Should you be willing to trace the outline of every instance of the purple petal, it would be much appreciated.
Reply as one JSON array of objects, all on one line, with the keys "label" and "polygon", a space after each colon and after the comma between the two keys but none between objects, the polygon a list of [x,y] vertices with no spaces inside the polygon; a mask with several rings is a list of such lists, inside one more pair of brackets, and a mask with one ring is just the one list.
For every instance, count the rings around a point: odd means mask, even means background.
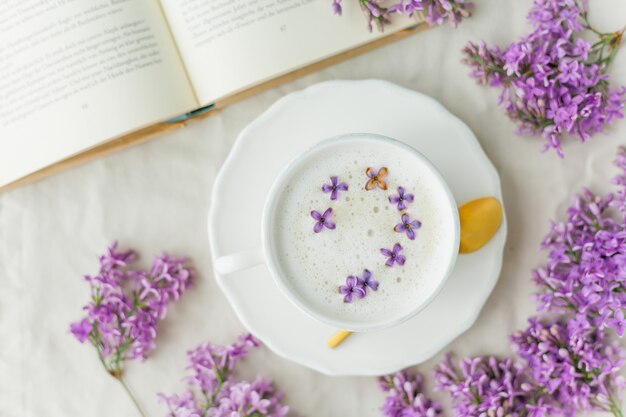
[{"label": "purple petal", "polygon": [[337,189],[333,189],[331,193],[331,197],[330,195],[331,200],[335,200],[337,199],[338,193]]},{"label": "purple petal", "polygon": [[400,200],[400,197],[398,195],[394,194],[389,197],[389,201],[393,204],[397,204]]},{"label": "purple petal", "polygon": [[383,254],[385,256],[390,257],[392,255],[392,251],[389,250],[384,248],[381,248],[380,250],[381,254]]},{"label": "purple petal", "polygon": [[367,269],[366,268],[363,272],[363,278],[364,280],[368,280],[372,275],[372,273]]},{"label": "purple petal", "polygon": [[416,236],[414,230],[412,229],[406,229],[406,232],[407,236],[410,240],[414,240]]},{"label": "purple petal", "polygon": [[336,176],[332,176],[330,177],[331,181],[331,184],[334,186],[338,185],[337,184],[338,177]]},{"label": "purple petal", "polygon": [[339,286],[339,293],[342,294],[346,294],[351,293],[351,287],[350,287],[343,285],[341,286]]},{"label": "purple petal", "polygon": [[397,233],[401,233],[405,230],[404,228],[404,224],[402,223],[398,223],[398,224],[394,226],[394,231],[399,232]]},{"label": "purple petal", "polygon": [[325,221],[322,225],[331,230],[335,229],[336,225],[334,222],[329,221]]},{"label": "purple petal", "polygon": [[393,266],[396,261],[397,258],[395,258],[389,257],[387,261],[385,263],[386,266],[391,267]]},{"label": "purple petal", "polygon": [[337,189],[339,190],[346,191],[348,190],[348,184],[344,183],[341,183],[337,185]]},{"label": "purple petal", "polygon": [[403,249],[401,245],[398,243],[396,243],[393,248],[393,254],[397,254],[396,255]]},{"label": "purple petal", "polygon": [[353,294],[352,292],[345,294],[343,301],[346,303],[351,303],[353,300]]},{"label": "purple petal", "polygon": [[374,291],[376,291],[379,285],[379,282],[377,281],[371,280],[368,284],[370,288]]},{"label": "purple petal", "polygon": [[328,193],[333,191],[333,186],[328,184],[324,184],[322,187],[322,191],[325,193]]},{"label": "purple petal", "polygon": [[316,222],[313,228],[313,231],[316,233],[320,233],[324,226],[324,224],[320,222]]},{"label": "purple petal", "polygon": [[405,223],[409,223],[410,219],[408,214],[404,213],[406,214],[402,214],[401,219],[402,219],[402,223],[407,224]]},{"label": "purple petal", "polygon": [[366,292],[365,288],[358,286],[354,288],[353,291],[354,296],[355,296],[360,299],[364,298],[366,296]]},{"label": "purple petal", "polygon": [[397,255],[395,259],[398,264],[402,266],[405,262],[406,261],[406,257],[402,255]]},{"label": "purple petal", "polygon": [[314,210],[312,210],[310,214],[312,218],[319,221],[322,217],[322,216],[318,211]]},{"label": "purple petal", "polygon": [[418,220],[414,220],[414,221],[410,223],[413,229],[419,229],[421,226],[422,225],[420,221]]},{"label": "purple petal", "polygon": [[405,189],[401,186],[397,188],[397,190],[399,197],[403,197],[404,195]]},{"label": "purple petal", "polygon": [[411,203],[414,201],[414,195],[412,194],[405,194],[404,197],[403,197],[406,202]]},{"label": "purple petal", "polygon": [[351,275],[346,278],[346,285],[351,288],[355,286],[356,286],[358,281],[356,276],[353,276]]},{"label": "purple petal", "polygon": [[322,217],[326,219],[328,219],[332,214],[332,208],[328,208],[323,214]]},{"label": "purple petal", "polygon": [[399,201],[397,205],[397,209],[400,211],[402,211],[406,209],[406,205],[404,201]]}]

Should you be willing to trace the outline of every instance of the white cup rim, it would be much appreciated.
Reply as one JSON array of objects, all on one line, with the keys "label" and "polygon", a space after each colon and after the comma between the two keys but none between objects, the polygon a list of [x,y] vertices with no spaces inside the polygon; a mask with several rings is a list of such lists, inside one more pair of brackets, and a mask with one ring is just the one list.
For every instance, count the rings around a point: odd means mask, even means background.
[{"label": "white cup rim", "polygon": [[[429,305],[437,296],[444,286],[456,263],[460,241],[460,224],[458,214],[457,204],[446,182],[434,164],[421,153],[412,147],[400,141],[383,135],[368,133],[352,133],[335,136],[319,142],[298,155],[284,167],[273,183],[264,205],[262,225],[262,243],[265,260],[271,275],[274,281],[286,297],[301,310],[316,320],[339,329],[349,330],[355,332],[363,332],[379,330],[397,325],[413,317]],[[356,323],[346,320],[332,318],[312,308],[302,301],[286,282],[287,279],[279,266],[278,257],[274,250],[274,235],[271,231],[273,226],[273,217],[279,198],[279,192],[287,181],[291,178],[294,171],[312,154],[316,151],[339,143],[357,139],[382,142],[400,147],[420,160],[432,172],[444,191],[453,215],[454,226],[454,243],[452,247],[452,251],[448,256],[448,266],[445,272],[428,298],[404,315],[372,323]]]}]

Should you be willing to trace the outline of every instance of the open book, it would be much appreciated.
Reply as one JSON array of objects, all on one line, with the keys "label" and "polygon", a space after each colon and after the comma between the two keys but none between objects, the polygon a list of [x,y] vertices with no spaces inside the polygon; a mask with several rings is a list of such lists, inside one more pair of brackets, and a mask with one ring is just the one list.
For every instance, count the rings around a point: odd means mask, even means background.
[{"label": "open book", "polygon": [[385,34],[367,32],[358,4],[344,2],[344,17],[332,15],[329,0],[0,0],[0,189],[51,165],[102,146],[115,139],[178,116],[198,113],[262,83],[361,46],[379,41],[384,36],[417,25],[415,20],[398,18]]}]

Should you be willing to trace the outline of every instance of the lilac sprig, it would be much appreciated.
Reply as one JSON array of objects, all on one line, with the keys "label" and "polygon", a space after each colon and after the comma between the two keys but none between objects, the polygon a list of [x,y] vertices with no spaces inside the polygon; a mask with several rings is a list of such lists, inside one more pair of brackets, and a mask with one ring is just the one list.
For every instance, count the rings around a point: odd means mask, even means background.
[{"label": "lilac sprig", "polygon": [[234,366],[249,353],[250,348],[258,347],[259,343],[251,334],[240,336],[239,340],[231,345],[223,346],[206,343],[200,345],[187,353],[188,363],[187,369],[191,371],[191,375],[186,378],[187,389],[183,394],[179,395],[174,394],[168,395],[160,393],[157,398],[168,407],[168,417],[236,417],[285,417],[288,412],[288,407],[281,404],[282,393],[276,390],[271,380],[259,377],[252,381],[237,381],[234,377]]},{"label": "lilac sprig", "polygon": [[91,300],[84,308],[86,315],[83,319],[70,325],[70,331],[81,343],[88,340],[97,350],[100,359],[106,370],[116,378],[121,378],[124,361],[134,359],[145,360],[149,351],[156,347],[157,323],[165,317],[170,303],[179,299],[183,292],[190,286],[194,273],[186,264],[186,258],[173,258],[166,254],[156,257],[148,271],[129,268],[136,257],[133,251],[117,251],[117,241],[108,247],[106,253],[99,257],[100,269],[96,276],[85,275],[85,280],[90,284]]},{"label": "lilac sprig", "polygon": [[[620,45],[625,28],[613,33],[602,33],[590,26],[587,15],[587,2],[575,0],[535,0],[528,15],[529,20],[535,29],[503,50],[495,46],[488,46],[483,42],[469,43],[463,51],[465,63],[471,67],[471,76],[480,83],[501,88],[499,103],[518,126],[518,133],[541,136],[546,140],[545,149],[553,149],[562,157],[562,140],[568,135],[578,136],[583,143],[602,130],[615,119],[623,117],[623,108],[626,101],[626,87],[614,88],[609,83],[608,70]],[[593,43],[584,39],[582,34],[585,30],[597,36],[597,40]]]},{"label": "lilac sprig", "polygon": [[137,257],[133,251],[117,251],[117,242],[113,242],[107,249],[104,255],[99,257],[99,273],[93,276],[87,274],[84,278],[90,285],[91,301],[82,308],[87,314],[81,320],[70,324],[70,331],[80,343],[88,341],[96,348],[100,361],[109,374],[119,380],[141,415],[145,416],[144,410],[123,378],[124,363],[128,360],[138,359],[142,361],[146,359],[149,351],[155,348],[158,322],[165,318],[170,303],[179,299],[182,294],[191,284],[194,272],[186,264],[186,258],[174,258],[164,254],[155,258],[149,270],[131,269],[131,265]]},{"label": "lilac sprig", "polygon": [[385,376],[379,378],[379,384],[383,392],[387,393],[384,405],[381,409],[384,416],[389,417],[439,417],[442,413],[442,405],[426,397],[423,392],[423,379],[422,375],[405,370],[392,375]]},{"label": "lilac sprig", "polygon": [[626,152],[620,148],[615,164],[623,171],[612,181],[620,187],[616,194],[610,193],[604,196],[596,195],[586,189],[579,195],[574,197],[573,205],[567,210],[567,220],[563,222],[553,223],[550,231],[542,243],[542,248],[548,252],[548,261],[546,265],[534,271],[533,277],[540,290],[534,297],[539,301],[539,309],[567,315],[579,323],[579,328],[584,332],[588,327],[611,328],[621,337],[624,333],[626,326],[624,315],[626,306],[626,217]]},{"label": "lilac sprig", "polygon": [[451,355],[447,355],[444,361],[437,366],[433,373],[438,389],[449,393],[452,400],[454,415],[460,417],[493,416],[542,417],[548,414],[552,414],[555,410],[550,404],[546,404],[542,393],[533,389],[525,389],[528,384],[528,379],[521,364],[514,362],[511,358],[499,359],[492,357],[477,357],[462,359],[456,367]]},{"label": "lilac sprig", "polygon": [[522,389],[528,392],[538,391],[543,395],[545,402],[550,401],[553,407],[567,417],[572,417],[579,411],[601,410],[611,411],[617,416],[622,416],[616,399],[625,385],[624,378],[618,374],[624,363],[623,353],[617,344],[607,341],[604,332],[598,329],[586,326],[584,330],[580,328],[579,324],[576,320],[560,319],[543,320],[531,317],[527,329],[513,333],[512,340],[515,350],[524,361],[530,380]]},{"label": "lilac sprig", "polygon": [[[473,3],[463,0],[395,0],[387,6],[385,1],[381,0],[356,0],[365,18],[368,30],[371,32],[376,25],[377,30],[383,32],[386,25],[390,25],[393,15],[401,15],[426,21],[430,26],[441,25],[447,20],[455,28],[464,18],[468,18],[473,7]],[[342,0],[333,0],[331,5],[333,13],[340,16],[342,13]]]}]

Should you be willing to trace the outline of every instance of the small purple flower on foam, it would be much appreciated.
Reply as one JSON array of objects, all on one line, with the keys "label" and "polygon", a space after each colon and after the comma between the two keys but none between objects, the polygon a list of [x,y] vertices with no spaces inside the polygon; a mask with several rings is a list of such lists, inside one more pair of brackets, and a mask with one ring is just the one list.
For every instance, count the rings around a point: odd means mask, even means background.
[{"label": "small purple flower on foam", "polygon": [[367,288],[371,288],[372,291],[376,291],[379,285],[379,282],[372,279],[372,272],[367,269],[366,268],[363,272],[363,277],[361,278],[357,277],[357,281],[365,290],[367,294]]},{"label": "small purple flower on foam", "polygon": [[415,230],[421,228],[421,222],[418,220],[414,220],[412,221],[407,213],[401,215],[401,223],[399,223],[394,227],[394,231],[401,233],[405,233],[410,240],[414,240],[416,236]]},{"label": "small purple flower on foam", "polygon": [[339,287],[339,293],[344,295],[344,299],[343,299],[345,303],[351,303],[355,297],[361,299],[365,297],[366,291],[361,281],[358,277],[352,275],[347,277],[346,284]]},{"label": "small purple flower on foam", "polygon": [[345,183],[338,183],[338,176],[330,176],[331,184],[325,184],[321,187],[324,193],[330,193],[330,199],[335,201],[338,197],[338,191],[347,191],[349,186]]},{"label": "small purple flower on foam", "polygon": [[335,15],[341,16],[342,12],[341,0],[333,0],[332,6],[332,10]]},{"label": "small purple flower on foam", "polygon": [[406,262],[406,257],[400,253],[403,249],[399,243],[396,243],[391,251],[381,247],[380,251],[384,256],[389,257],[385,263],[388,267],[392,267],[396,263],[401,266]]},{"label": "small purple flower on foam", "polygon": [[332,230],[336,227],[335,223],[329,220],[332,215],[332,208],[328,208],[323,214],[315,210],[311,211],[311,217],[316,220],[316,222],[313,229],[316,234],[322,231],[324,227]]},{"label": "small purple flower on foam", "polygon": [[397,187],[397,194],[392,194],[389,198],[390,203],[397,205],[397,210],[402,211],[407,208],[406,203],[412,203],[414,200],[414,195],[405,193],[406,190],[402,187]]}]

